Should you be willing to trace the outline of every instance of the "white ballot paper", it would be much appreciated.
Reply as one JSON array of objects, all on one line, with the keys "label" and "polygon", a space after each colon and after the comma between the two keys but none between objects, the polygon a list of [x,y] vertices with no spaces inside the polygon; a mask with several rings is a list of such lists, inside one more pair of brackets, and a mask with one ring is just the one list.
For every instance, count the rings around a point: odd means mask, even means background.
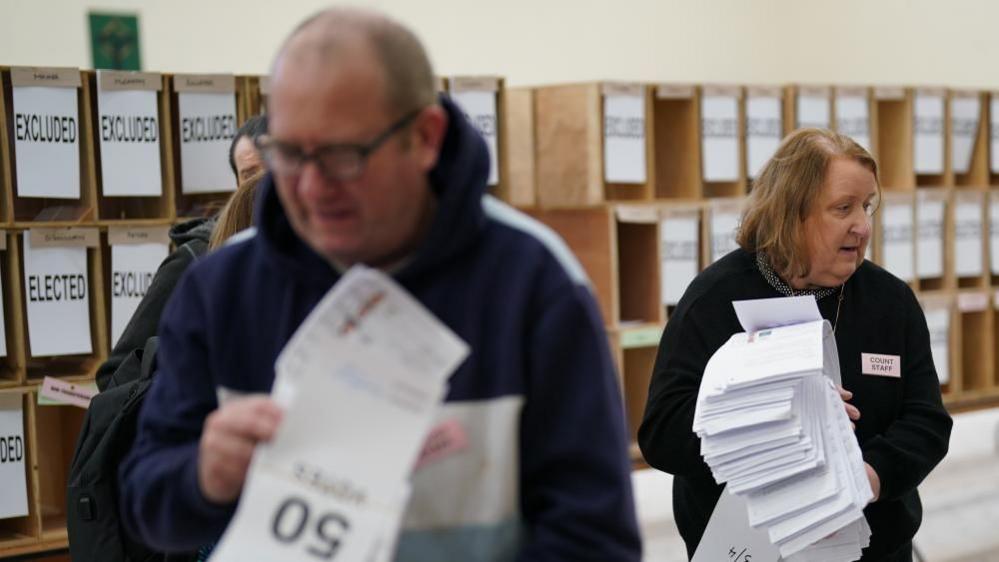
[{"label": "white ballot paper", "polygon": [[890,272],[904,281],[911,281],[915,278],[913,222],[913,207],[911,199],[901,201],[886,201],[885,208],[882,219],[882,235],[880,239],[882,244],[883,266]]},{"label": "white ballot paper", "polygon": [[942,277],[944,273],[944,236],[945,202],[944,198],[939,196],[934,197],[924,191],[917,192],[916,215],[917,230],[916,255],[917,276],[922,279]]},{"label": "white ballot paper", "polygon": [[237,511],[211,559],[215,561],[336,559],[379,562],[390,560],[410,490],[409,475],[446,392],[446,380],[468,354],[468,346],[383,273],[356,266],[335,285],[298,329],[277,360],[273,396],[286,412],[273,442],[257,448]]},{"label": "white ballot paper", "polygon": [[697,275],[699,268],[699,238],[700,224],[696,214],[680,214],[662,218],[660,227],[661,247],[661,294],[663,304],[668,306],[677,304],[689,285]]},{"label": "white ballot paper", "polygon": [[[870,531],[863,516],[863,509],[873,496],[864,469],[862,454],[835,386],[840,380],[838,353],[830,324],[820,316],[813,296],[733,302],[736,312],[746,332],[735,334],[713,355],[706,366],[696,404],[693,428],[701,439],[701,451],[717,482],[728,484],[703,536],[716,538],[702,548],[715,550],[720,543],[729,557],[754,544],[753,562],[779,559],[800,561],[811,560],[849,561],[858,559],[869,542]],[[764,536],[776,549],[771,551],[759,545],[759,535]],[[725,498],[729,493],[741,496],[744,504]],[[722,559],[715,555],[694,560]],[[742,514],[727,512],[742,509]]]},{"label": "white ballot paper", "polygon": [[469,121],[482,136],[486,142],[490,158],[490,170],[487,184],[494,187],[499,181],[498,159],[497,106],[496,99],[497,95],[495,91],[475,90],[451,91],[450,96],[465,114]]},{"label": "white ballot paper", "polygon": [[958,277],[976,277],[983,274],[984,269],[984,240],[982,235],[983,227],[983,208],[984,200],[975,193],[958,194],[955,204],[955,272]]},{"label": "white ballot paper", "polygon": [[945,384],[949,382],[949,371],[950,359],[949,355],[950,341],[950,320],[951,314],[949,309],[944,307],[926,307],[924,311],[926,321],[930,337],[931,354],[940,384]]},{"label": "white ballot paper", "polygon": [[989,197],[989,217],[990,255],[991,273],[994,275],[999,275],[999,192],[993,191]]},{"label": "white ballot paper", "polygon": [[999,139],[999,95],[993,94],[990,97],[989,113],[990,119],[989,128],[990,126],[990,169],[992,173],[999,173],[999,142],[996,141]]},{"label": "white ballot paper", "polygon": [[802,93],[797,98],[797,121],[796,128],[829,128],[830,124],[830,104],[827,95],[806,94]]}]

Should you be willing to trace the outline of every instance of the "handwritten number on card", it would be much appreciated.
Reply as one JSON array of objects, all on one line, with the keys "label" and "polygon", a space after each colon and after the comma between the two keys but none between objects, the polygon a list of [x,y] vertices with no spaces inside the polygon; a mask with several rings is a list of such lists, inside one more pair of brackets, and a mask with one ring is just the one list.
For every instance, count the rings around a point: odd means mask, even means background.
[{"label": "handwritten number on card", "polygon": [[[290,497],[283,501],[276,512],[272,521],[271,531],[274,537],[280,542],[287,544],[296,543],[302,536],[309,523],[311,511],[306,500],[298,497]],[[321,543],[321,546],[311,545],[307,546],[307,553],[324,560],[331,560],[339,549],[342,533],[350,529],[349,522],[343,517],[334,513],[326,513],[319,516],[315,526],[316,535]],[[339,527],[340,533],[336,532]]]}]

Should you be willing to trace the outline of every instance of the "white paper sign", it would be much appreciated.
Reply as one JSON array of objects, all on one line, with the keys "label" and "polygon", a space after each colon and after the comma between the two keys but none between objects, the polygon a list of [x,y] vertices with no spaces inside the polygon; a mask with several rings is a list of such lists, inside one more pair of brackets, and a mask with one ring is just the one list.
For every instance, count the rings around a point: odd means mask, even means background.
[{"label": "white paper sign", "polygon": [[915,133],[914,148],[915,168],[916,174],[939,174],[943,172],[944,166],[944,99],[939,94],[916,94],[915,103]]},{"label": "white paper sign", "polygon": [[691,562],[775,562],[780,558],[778,549],[771,543],[766,529],[755,529],[750,526],[747,511],[747,503],[744,497],[729,493],[726,487],[721,494]]},{"label": "white paper sign", "polygon": [[22,396],[18,394],[0,394],[0,520],[13,517],[22,517],[28,515],[26,472],[26,442],[23,424],[23,409]]},{"label": "white paper sign", "polygon": [[466,116],[475,128],[484,138],[488,148],[490,159],[490,169],[488,181],[488,185],[496,185],[499,180],[497,142],[497,126],[496,93],[492,91],[460,91],[451,93],[450,96],[461,109],[465,112]]},{"label": "white paper sign", "polygon": [[711,255],[712,263],[739,247],[736,241],[736,236],[740,218],[740,213],[736,211],[726,211],[714,209],[711,214]]},{"label": "white paper sign", "polygon": [[180,138],[182,193],[199,193],[235,191],[236,181],[228,162],[229,146],[237,130],[235,96],[231,94],[180,92],[178,96],[179,123],[178,132]]},{"label": "white paper sign", "polygon": [[830,107],[828,98],[824,96],[804,95],[797,96],[797,128],[829,128],[831,120],[830,117]]},{"label": "white paper sign", "polygon": [[868,101],[864,96],[850,95],[844,95],[835,97],[837,131],[841,134],[847,135],[867,150],[871,151],[869,108]]},{"label": "white paper sign", "polygon": [[990,255],[991,271],[993,275],[999,275],[999,193],[994,192],[990,194],[989,218],[990,238]]},{"label": "white paper sign", "polygon": [[23,235],[24,257],[24,278],[30,350],[33,357],[81,354],[92,353],[89,309],[89,284],[87,266],[87,249],[83,247],[51,247],[32,249],[29,232],[25,231]]},{"label": "white paper sign", "polygon": [[946,384],[949,380],[949,342],[950,312],[945,308],[931,308],[924,311],[930,338],[931,353],[940,384]]},{"label": "white paper sign", "polygon": [[747,171],[749,178],[753,179],[757,177],[765,164],[776,151],[783,136],[783,125],[781,111],[781,103],[779,97],[748,97],[746,107],[747,127],[746,131],[747,153]]},{"label": "white paper sign", "polygon": [[111,246],[111,322],[112,326],[111,335],[112,345],[117,342],[142,299],[145,295],[159,266],[168,255],[168,244],[151,243],[149,244],[123,244]]},{"label": "white paper sign", "polygon": [[[4,305],[2,297],[3,293],[3,289],[2,280],[0,280],[0,357],[7,357],[6,336],[6,329],[5,322]],[[1,237],[4,234],[0,234]]]},{"label": "white paper sign", "polygon": [[984,272],[983,256],[982,208],[976,201],[963,201],[958,197],[955,207],[955,272],[958,277],[977,277]]},{"label": "white paper sign", "polygon": [[980,99],[976,96],[960,96],[953,98],[951,106],[952,148],[952,164],[955,173],[967,173],[971,165],[972,153],[978,129],[980,114]]},{"label": "white paper sign", "polygon": [[604,100],[604,134],[605,178],[606,182],[642,184],[646,180],[645,102],[642,96],[619,95],[605,95]]},{"label": "white paper sign", "polygon": [[990,170],[994,173],[999,173],[999,96],[993,94],[990,98],[990,135],[991,139],[990,146]]},{"label": "white paper sign", "polygon": [[917,218],[917,238],[916,245],[917,255],[916,259],[917,271],[917,276],[922,279],[943,277],[944,271],[944,231],[945,205],[943,200],[924,197],[921,193],[918,197],[916,210]]},{"label": "white paper sign", "polygon": [[49,197],[71,199],[80,199],[80,163],[79,140],[80,133],[76,88],[35,87],[13,87],[13,127],[16,165],[17,193],[20,197]]},{"label": "white paper sign", "polygon": [[662,251],[661,262],[662,296],[664,305],[673,305],[677,304],[688,286],[698,273],[699,241],[699,222],[696,217],[676,216],[663,218],[660,226]]},{"label": "white paper sign", "polygon": [[911,204],[902,202],[887,202],[883,213],[883,224],[881,240],[884,265],[887,270],[902,280],[909,281],[914,280],[914,271],[913,258],[914,250],[913,227],[913,208]]},{"label": "white paper sign", "polygon": [[157,106],[157,91],[109,91],[98,89],[98,121],[96,125],[100,145],[102,188],[104,196],[158,196],[162,194],[160,155],[159,120]]},{"label": "white paper sign", "polygon": [[739,161],[738,100],[736,96],[724,95],[705,95],[702,100],[702,139],[703,161],[703,180],[710,182],[720,182],[737,181],[739,177],[738,165]]}]

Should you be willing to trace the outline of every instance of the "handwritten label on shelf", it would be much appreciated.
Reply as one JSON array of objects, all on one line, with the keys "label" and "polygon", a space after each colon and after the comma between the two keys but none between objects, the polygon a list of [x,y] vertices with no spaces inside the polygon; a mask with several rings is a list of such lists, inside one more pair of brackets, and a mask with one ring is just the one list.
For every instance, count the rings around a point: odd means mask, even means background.
[{"label": "handwritten label on shelf", "polygon": [[990,244],[990,261],[991,273],[994,275],[999,275],[999,192],[992,191],[989,197],[989,222]]},{"label": "handwritten label on shelf", "polygon": [[830,106],[828,92],[820,90],[812,91],[802,89],[797,97],[797,103],[796,107],[797,119],[796,128],[829,128],[831,120],[830,117]]},{"label": "handwritten label on shelf", "polygon": [[[159,123],[157,99],[157,91],[144,89],[98,89],[98,114],[96,126],[100,146],[102,193],[106,196],[162,196]],[[106,71],[98,70],[98,82],[104,84]]]},{"label": "handwritten label on shelf", "polygon": [[490,170],[488,180],[488,185],[496,185],[499,181],[498,158],[498,124],[496,100],[496,92],[492,90],[465,89],[455,90],[453,86],[450,96],[463,111],[476,130],[480,133],[485,140],[488,148],[490,163]]},{"label": "handwritten label on shelf", "polygon": [[646,182],[645,99],[640,95],[604,95],[604,135],[605,181],[615,183],[630,183],[641,184]]},{"label": "handwritten label on shelf", "polygon": [[14,142],[17,195],[21,197],[46,197],[68,199],[80,199],[80,153],[79,146],[81,134],[78,111],[77,89],[64,87],[15,86],[12,91],[13,111],[12,119]]},{"label": "handwritten label on shelf", "polygon": [[83,247],[57,247],[33,248],[30,232],[23,232],[24,260],[24,279],[30,352],[32,357],[84,354],[92,353],[87,258],[87,249]]},{"label": "handwritten label on shelf", "polygon": [[940,307],[925,308],[924,311],[930,338],[931,355],[935,366],[940,384],[945,384],[949,382],[950,371],[949,367],[950,313],[949,309]]},{"label": "handwritten label on shelf", "polygon": [[24,427],[23,402],[21,393],[0,394],[0,519],[15,517],[22,517],[28,515],[27,487],[25,466],[27,455]]},{"label": "handwritten label on shelf", "polygon": [[955,210],[955,272],[958,277],[976,277],[982,274],[984,270],[983,257],[983,219],[982,198],[975,193],[961,193],[956,197]]},{"label": "handwritten label on shelf", "polygon": [[851,92],[849,94],[837,95],[835,99],[836,126],[839,133],[847,135],[867,150],[871,150],[869,106],[868,100],[865,96]]},{"label": "handwritten label on shelf", "polygon": [[955,173],[967,173],[971,165],[972,153],[978,129],[981,109],[979,96],[975,95],[962,95],[953,97],[951,106],[952,154],[952,165]]},{"label": "handwritten label on shelf", "polygon": [[943,173],[944,167],[944,98],[940,93],[921,91],[916,93],[914,113],[914,160],[916,174],[938,174]]},{"label": "handwritten label on shelf", "polygon": [[747,174],[750,179],[756,178],[766,163],[775,152],[783,136],[783,122],[781,112],[781,99],[776,96],[755,96],[751,95],[747,98],[746,109]]},{"label": "handwritten label on shelf", "polygon": [[159,266],[168,255],[168,245],[161,243],[115,245],[111,247],[111,339],[112,345],[118,341],[148,290]]},{"label": "handwritten label on shelf", "polygon": [[234,191],[236,187],[236,180],[228,164],[228,154],[229,146],[237,130],[235,94],[229,93],[208,93],[181,91],[178,95],[178,134],[180,141],[181,180],[183,193],[204,193]]},{"label": "handwritten label on shelf", "polygon": [[695,213],[666,215],[660,223],[661,250],[662,303],[668,306],[677,304],[690,283],[698,273],[699,265],[699,221]]},{"label": "handwritten label on shelf", "polygon": [[734,95],[705,95],[702,99],[702,121],[703,179],[709,182],[724,182],[737,181],[739,177],[739,138],[738,97]]},{"label": "handwritten label on shelf", "polygon": [[917,231],[916,248],[917,252],[916,261],[917,276],[922,279],[943,277],[944,272],[944,233],[945,203],[942,197],[936,197],[930,196],[923,192],[918,192],[917,197],[916,215]]},{"label": "handwritten label on shelf", "polygon": [[913,207],[911,202],[897,201],[886,201],[883,217],[881,242],[884,265],[887,270],[899,278],[906,281],[912,281],[915,276],[913,260],[914,254],[913,219]]}]

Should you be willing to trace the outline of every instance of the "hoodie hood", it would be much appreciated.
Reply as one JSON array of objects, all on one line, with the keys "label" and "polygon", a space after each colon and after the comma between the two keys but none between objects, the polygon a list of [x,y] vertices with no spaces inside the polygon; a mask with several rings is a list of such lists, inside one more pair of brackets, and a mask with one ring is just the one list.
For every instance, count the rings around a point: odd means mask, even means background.
[{"label": "hoodie hood", "polygon": [[[398,278],[412,278],[456,256],[473,245],[485,224],[485,216],[482,206],[489,170],[489,156],[485,141],[466,119],[463,112],[446,96],[441,96],[440,103],[448,115],[448,124],[437,165],[428,173],[429,184],[437,199],[437,209],[428,233],[402,269],[394,275]],[[282,269],[293,272],[304,280],[310,279],[323,283],[334,281],[339,275],[330,264],[301,240],[293,230],[278,197],[272,175],[268,174],[261,183],[256,212],[261,242],[270,250],[266,253]]]},{"label": "hoodie hood", "polygon": [[193,240],[199,240],[208,243],[218,217],[214,216],[209,218],[197,218],[185,221],[171,227],[169,231],[169,237],[177,248],[184,244]]}]

